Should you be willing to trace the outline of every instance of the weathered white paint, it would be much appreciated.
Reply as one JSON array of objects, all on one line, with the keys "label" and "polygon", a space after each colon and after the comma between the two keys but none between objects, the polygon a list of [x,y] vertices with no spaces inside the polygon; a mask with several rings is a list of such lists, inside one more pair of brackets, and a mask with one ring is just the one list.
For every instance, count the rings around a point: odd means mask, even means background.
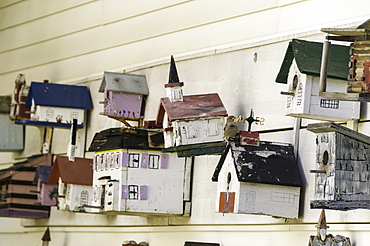
[{"label": "weathered white paint", "polygon": [[84,116],[85,110],[81,109],[72,109],[68,108],[54,107],[36,105],[31,107],[33,107],[33,108],[31,112],[31,120],[47,122],[62,123],[66,123],[70,124],[73,122],[73,118],[78,120],[78,124],[83,124],[84,122]]},{"label": "weathered white paint", "polygon": [[[360,118],[360,102],[355,102],[331,100],[328,104],[332,104],[333,106],[327,107],[321,106],[321,100],[326,100],[319,97],[319,83],[320,77],[301,73],[298,68],[295,60],[293,60],[293,64],[290,68],[288,78],[288,84],[287,89],[295,94],[291,96],[287,96],[286,114],[289,116],[331,121],[346,121]],[[346,81],[335,79],[327,78],[327,91],[336,91],[340,92],[348,90]],[[293,82],[296,78],[297,83],[294,87]],[[334,107],[334,104],[338,105]]]},{"label": "weathered white paint", "polygon": [[[149,214],[168,215],[182,215],[184,211],[184,194],[189,192],[184,185],[185,179],[185,158],[178,158],[176,153],[164,153],[152,150],[118,149],[117,150],[98,152],[95,153],[95,167],[93,175],[93,186],[94,194],[89,205],[97,207],[104,206],[103,208],[93,208],[91,212],[114,212],[118,214],[135,214],[141,216],[145,216]],[[129,192],[127,186],[137,186],[137,197],[133,198],[129,197]],[[137,167],[130,167],[130,155],[137,155]],[[150,168],[151,163],[150,156],[158,157],[156,164],[158,168]],[[104,204],[102,204],[102,196],[104,196]],[[141,189],[144,189],[143,194]],[[161,159],[166,158],[166,160]]]},{"label": "weathered white paint", "polygon": [[[220,192],[235,192],[235,196],[234,213],[247,214],[258,214],[269,215],[277,217],[294,218],[298,218],[299,207],[300,203],[300,187],[284,186],[258,183],[242,182],[238,181],[233,158],[231,154],[231,150],[227,155],[218,177],[217,189],[216,212],[220,211],[219,204],[220,196]],[[231,176],[231,183],[228,185],[227,179],[229,172]]]},{"label": "weathered white paint", "polygon": [[[183,120],[177,120],[173,122],[174,134],[174,146],[203,143],[212,142],[216,142],[223,141],[223,135],[224,121],[225,121],[224,117],[208,117],[206,118],[193,119]],[[170,146],[168,143],[166,146]]]}]

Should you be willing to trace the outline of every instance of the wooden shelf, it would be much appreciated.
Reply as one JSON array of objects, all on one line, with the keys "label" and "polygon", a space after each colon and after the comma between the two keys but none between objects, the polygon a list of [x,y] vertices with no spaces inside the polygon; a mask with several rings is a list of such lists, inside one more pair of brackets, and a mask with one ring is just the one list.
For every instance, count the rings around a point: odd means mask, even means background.
[{"label": "wooden shelf", "polygon": [[348,93],[330,92],[320,92],[319,95],[321,97],[324,99],[338,100],[341,101],[355,101],[366,102],[370,102],[370,93]]},{"label": "wooden shelf", "polygon": [[[45,127],[62,128],[71,128],[71,125],[73,124],[64,123],[48,122],[42,121],[24,120],[17,120],[13,122],[16,124],[26,125],[41,126]],[[84,126],[81,124],[76,126],[80,129]]]}]

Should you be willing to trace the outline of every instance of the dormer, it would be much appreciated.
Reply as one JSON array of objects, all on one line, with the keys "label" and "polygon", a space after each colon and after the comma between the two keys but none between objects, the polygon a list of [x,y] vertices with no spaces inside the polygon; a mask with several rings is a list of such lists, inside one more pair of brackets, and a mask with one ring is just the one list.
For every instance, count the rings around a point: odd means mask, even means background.
[{"label": "dormer", "polygon": [[171,56],[171,60],[169,76],[169,82],[166,84],[165,85],[167,97],[169,98],[171,102],[179,101],[183,101],[183,95],[182,86],[185,84],[182,82],[180,82],[178,75],[177,70],[173,56]]}]

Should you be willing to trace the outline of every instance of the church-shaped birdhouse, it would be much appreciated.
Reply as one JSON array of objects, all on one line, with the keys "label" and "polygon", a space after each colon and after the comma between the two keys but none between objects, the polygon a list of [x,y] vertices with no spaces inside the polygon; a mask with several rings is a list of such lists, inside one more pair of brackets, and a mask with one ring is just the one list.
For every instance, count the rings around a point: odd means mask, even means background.
[{"label": "church-shaped birdhouse", "polygon": [[[275,82],[287,84],[287,89],[281,93],[287,97],[286,108],[286,115],[295,117],[313,119],[333,121],[347,121],[353,119],[359,119],[360,113],[360,102],[350,102],[324,98],[319,95],[320,75],[321,59],[323,47],[322,43],[303,40],[293,39],[289,44],[281,67]],[[350,50],[349,46],[336,45],[332,45],[330,53],[329,64],[327,75],[327,88],[336,91],[346,90],[347,86],[349,52]]]},{"label": "church-shaped birdhouse", "polygon": [[[211,181],[218,182],[217,191],[217,199],[216,212],[223,213],[254,214],[270,215],[275,217],[298,218],[300,191],[302,184],[297,163],[294,157],[293,145],[282,143],[275,143],[259,141],[255,134],[248,135],[249,141],[239,142],[238,140],[234,141],[229,141],[229,144],[221,156]],[[244,132],[240,138],[246,140]]]},{"label": "church-shaped birdhouse", "polygon": [[[370,19],[369,19],[357,27],[351,28],[322,28],[321,31],[327,33],[327,41],[324,42],[325,44],[322,56],[323,61],[322,66],[323,72],[321,76],[320,84],[320,96],[332,100],[357,101],[370,102],[370,60],[369,56],[370,40],[369,34],[370,32]],[[326,85],[326,75],[325,71],[331,66],[331,62],[329,54],[332,55],[331,51],[334,45],[331,44],[330,40],[339,41],[350,42],[349,51],[350,56],[346,62],[350,65],[342,70],[348,72],[348,77],[347,79],[348,85],[347,89],[341,90],[337,90],[337,88],[331,88]]]},{"label": "church-shaped birdhouse", "polygon": [[[102,131],[96,134],[90,147],[89,150],[95,152],[94,159],[93,195],[91,204],[92,212],[125,214],[142,215],[140,216],[153,215],[189,215],[190,211],[190,180],[191,160],[186,158],[181,158],[177,157],[176,153],[162,153],[161,148],[153,146],[151,136],[156,136],[156,132],[149,131],[144,128],[135,129],[133,128],[113,128]],[[163,141],[163,132],[159,133]]]},{"label": "church-shaped birdhouse", "polygon": [[41,155],[33,156],[22,162],[16,163],[12,166],[6,169],[0,170],[0,217],[9,217],[32,218],[44,218],[49,217],[50,205],[41,203],[39,195],[34,193],[37,191],[37,184],[34,183],[35,173],[38,166],[51,166],[52,162],[52,154],[47,154],[45,155]]},{"label": "church-shaped birdhouse", "polygon": [[[189,146],[197,144],[214,143],[223,143],[223,130],[225,122],[225,118],[228,114],[218,94],[214,93],[191,95],[183,95],[182,86],[185,84],[179,80],[175,63],[173,57],[171,57],[171,63],[169,81],[165,86],[167,93],[167,97],[160,98],[160,105],[156,120],[156,125],[162,125],[164,129],[165,141],[165,147]],[[210,144],[206,146],[212,147]]]},{"label": "church-shaped birdhouse", "polygon": [[311,208],[320,208],[342,210],[347,210],[361,208],[366,209],[370,209],[370,204],[369,200],[370,194],[370,163],[368,158],[370,145],[370,137],[338,124],[328,122],[324,123],[309,124],[307,130],[316,133],[316,159],[315,168],[310,171],[315,174],[315,195],[311,203]]},{"label": "church-shaped birdhouse", "polygon": [[104,72],[103,80],[98,91],[104,93],[104,102],[100,102],[104,104],[104,111],[100,114],[113,118],[122,122],[129,126],[128,121],[137,121],[139,126],[141,126],[143,122],[145,103],[145,99],[149,92],[145,75],[126,74],[111,72]]},{"label": "church-shaped birdhouse", "polygon": [[78,127],[82,128],[84,123],[86,111],[91,109],[92,105],[89,91],[86,86],[68,85],[49,83],[46,80],[44,83],[38,82],[32,82],[30,86],[25,106],[26,108],[30,108],[30,118],[23,120],[16,120],[15,123],[20,124],[37,125],[55,127],[70,127],[74,119],[78,119]]},{"label": "church-shaped birdhouse", "polygon": [[93,159],[75,157],[75,161],[70,161],[67,156],[57,156],[54,161],[48,180],[48,184],[53,184],[58,186],[58,209],[61,210],[77,212],[89,212],[89,208],[83,207],[88,204],[92,194],[92,181],[93,173],[92,169],[93,163]]}]

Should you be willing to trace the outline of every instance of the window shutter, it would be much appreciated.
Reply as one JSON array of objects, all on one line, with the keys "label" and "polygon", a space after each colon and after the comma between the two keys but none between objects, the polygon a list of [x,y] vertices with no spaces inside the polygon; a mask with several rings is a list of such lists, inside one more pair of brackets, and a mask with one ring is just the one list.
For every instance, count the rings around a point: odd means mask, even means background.
[{"label": "window shutter", "polygon": [[142,158],[141,165],[142,168],[148,168],[148,164],[149,156],[148,154],[142,154]]},{"label": "window shutter", "polygon": [[123,167],[127,167],[128,166],[129,154],[130,153],[122,153],[122,159],[121,164]]},{"label": "window shutter", "polygon": [[146,200],[147,198],[147,186],[140,186],[140,200]]},{"label": "window shutter", "polygon": [[163,154],[162,156],[161,154],[161,168],[164,169],[168,168],[168,156],[167,154]]},{"label": "window shutter", "polygon": [[120,198],[124,199],[128,199],[129,195],[127,194],[129,194],[128,189],[128,185],[122,185],[122,195],[121,193],[122,197]]}]

